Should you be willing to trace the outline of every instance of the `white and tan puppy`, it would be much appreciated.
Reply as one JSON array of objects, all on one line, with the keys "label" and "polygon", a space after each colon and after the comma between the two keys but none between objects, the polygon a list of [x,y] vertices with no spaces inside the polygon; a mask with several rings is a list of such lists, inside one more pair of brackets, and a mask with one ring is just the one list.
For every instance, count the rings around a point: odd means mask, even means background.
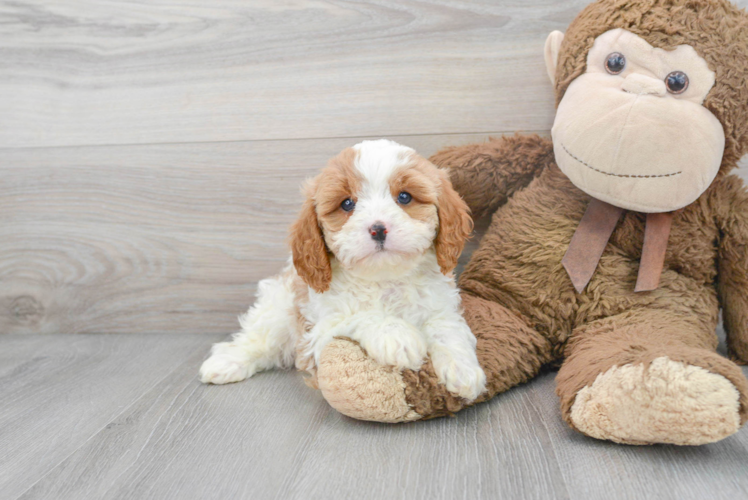
[{"label": "white and tan puppy", "polygon": [[240,320],[242,330],[229,342],[216,344],[199,371],[204,383],[222,384],[239,381],[268,368],[295,366],[314,375],[321,351],[334,337],[343,336],[357,341],[378,363],[417,370],[429,354],[437,374],[448,390],[472,401],[485,389],[485,376],[476,358],[476,340],[461,314],[460,298],[452,272],[473,225],[466,205],[452,188],[447,174],[408,148],[388,140],[365,141],[340,153],[304,189],[306,200],[291,235],[292,259],[281,275],[260,282],[257,301]]}]

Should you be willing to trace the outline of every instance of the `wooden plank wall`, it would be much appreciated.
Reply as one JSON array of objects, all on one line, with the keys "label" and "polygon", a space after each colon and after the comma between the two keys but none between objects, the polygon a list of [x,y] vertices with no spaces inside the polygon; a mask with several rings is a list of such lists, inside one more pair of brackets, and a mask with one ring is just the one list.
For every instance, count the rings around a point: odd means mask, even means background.
[{"label": "wooden plank wall", "polygon": [[278,0],[157,0],[143,3],[90,0],[71,2],[19,0],[0,5],[0,333],[75,333],[125,332],[226,333],[236,329],[236,318],[251,302],[257,281],[281,268],[287,256],[286,231],[300,205],[299,184],[340,150],[365,138],[389,137],[429,155],[444,146],[483,140],[488,136],[521,131],[547,133],[553,118],[553,99],[541,56],[546,33],[565,28],[588,0],[436,1],[387,0],[366,2]]}]

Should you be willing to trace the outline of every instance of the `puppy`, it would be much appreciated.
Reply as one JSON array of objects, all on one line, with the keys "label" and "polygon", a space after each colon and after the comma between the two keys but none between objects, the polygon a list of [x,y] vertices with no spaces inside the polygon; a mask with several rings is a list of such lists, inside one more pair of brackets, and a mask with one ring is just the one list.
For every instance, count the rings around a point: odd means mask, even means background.
[{"label": "puppy", "polygon": [[201,382],[220,384],[239,381],[271,367],[296,367],[311,373],[312,386],[321,351],[334,337],[343,336],[357,341],[373,359],[384,365],[418,370],[428,353],[441,383],[450,391],[472,401],[485,389],[485,376],[476,357],[476,340],[461,314],[460,298],[452,272],[473,225],[466,205],[451,186],[447,174],[408,148],[388,140],[365,141],[338,154],[304,189],[306,199],[291,232],[292,257],[282,275],[260,281],[256,302],[240,320],[242,330],[229,342],[214,344],[211,355],[200,368]]}]

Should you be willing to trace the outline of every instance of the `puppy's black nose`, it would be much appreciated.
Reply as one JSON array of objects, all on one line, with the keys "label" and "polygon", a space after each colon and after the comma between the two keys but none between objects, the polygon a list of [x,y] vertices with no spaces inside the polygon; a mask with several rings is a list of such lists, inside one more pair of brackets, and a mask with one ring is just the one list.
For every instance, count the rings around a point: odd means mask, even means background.
[{"label": "puppy's black nose", "polygon": [[385,226],[379,222],[375,222],[369,229],[371,237],[374,241],[380,242],[384,242],[386,238],[387,230]]}]

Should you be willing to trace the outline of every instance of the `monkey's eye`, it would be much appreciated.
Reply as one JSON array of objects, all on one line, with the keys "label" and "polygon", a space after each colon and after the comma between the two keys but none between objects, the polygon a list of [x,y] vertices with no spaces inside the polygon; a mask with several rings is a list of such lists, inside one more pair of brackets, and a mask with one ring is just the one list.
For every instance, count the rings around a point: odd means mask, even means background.
[{"label": "monkey's eye", "polygon": [[397,201],[401,204],[405,205],[406,204],[410,203],[412,199],[412,197],[409,193],[405,192],[400,192],[402,193],[399,193]]},{"label": "monkey's eye", "polygon": [[679,94],[684,92],[688,88],[689,82],[688,76],[684,72],[680,71],[673,71],[665,77],[665,82],[668,92],[675,94]]},{"label": "monkey's eye", "polygon": [[624,70],[626,63],[625,55],[615,52],[608,55],[605,64],[606,71],[611,74],[616,75],[620,73]]},{"label": "monkey's eye", "polygon": [[355,201],[349,198],[344,200],[341,204],[341,208],[346,212],[348,212],[352,211],[355,207]]}]

